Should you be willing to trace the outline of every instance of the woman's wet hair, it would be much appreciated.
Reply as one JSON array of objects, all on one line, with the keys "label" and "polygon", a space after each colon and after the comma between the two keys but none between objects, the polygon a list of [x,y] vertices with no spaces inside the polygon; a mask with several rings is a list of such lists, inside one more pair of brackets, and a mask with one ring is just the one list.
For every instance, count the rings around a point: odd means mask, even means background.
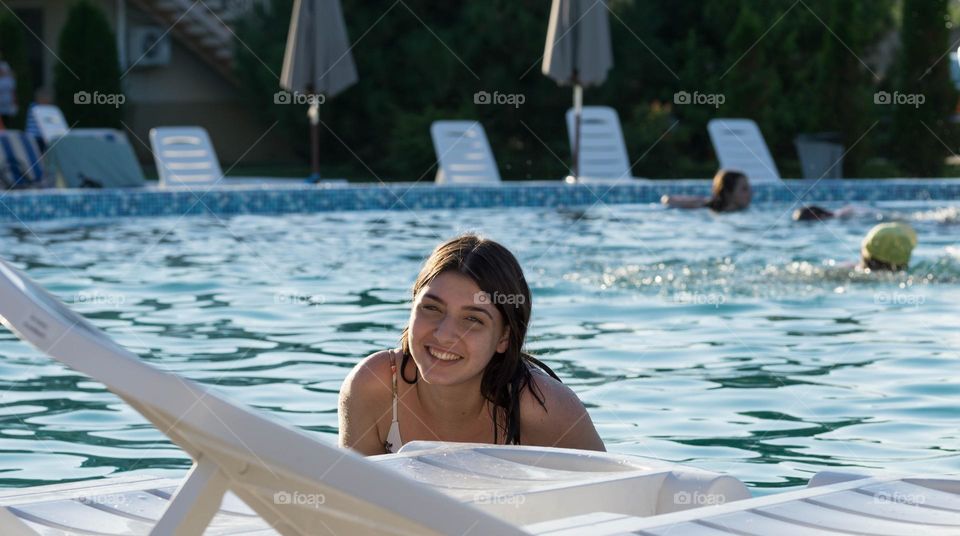
[{"label": "woman's wet hair", "polygon": [[[439,245],[426,261],[414,284],[412,291],[414,299],[422,289],[442,273],[453,272],[461,274],[473,280],[480,289],[493,299],[489,303],[497,308],[509,332],[507,350],[494,355],[484,371],[481,382],[481,395],[491,403],[494,428],[494,442],[498,444],[502,430],[505,444],[520,444],[520,400],[524,389],[529,389],[538,402],[545,407],[543,395],[536,389],[531,377],[531,366],[539,367],[555,379],[560,380],[550,368],[535,358],[522,351],[532,308],[531,294],[519,263],[511,252],[497,242],[472,234],[465,234]],[[401,376],[409,385],[417,382],[418,376],[415,366],[413,379],[406,378],[405,367],[412,358],[410,346],[410,326],[403,330],[401,337],[402,360],[400,368]],[[511,299],[496,299],[500,295]]]},{"label": "woman's wet hair", "polygon": [[794,211],[793,216],[793,221],[820,221],[834,217],[834,213],[819,206],[811,205],[799,208]]},{"label": "woman's wet hair", "polygon": [[740,180],[747,180],[746,175],[742,172],[731,170],[721,169],[714,175],[712,186],[712,196],[704,205],[717,213],[731,210],[729,208],[733,194]]}]

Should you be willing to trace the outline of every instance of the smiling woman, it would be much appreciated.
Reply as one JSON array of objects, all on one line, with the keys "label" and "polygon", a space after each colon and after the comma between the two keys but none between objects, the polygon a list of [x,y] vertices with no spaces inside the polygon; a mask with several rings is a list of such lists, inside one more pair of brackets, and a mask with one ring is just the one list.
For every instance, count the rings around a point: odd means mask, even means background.
[{"label": "smiling woman", "polygon": [[464,235],[437,246],[415,281],[409,325],[401,335],[401,348],[378,352],[361,361],[346,378],[339,394],[339,444],[369,456],[398,451],[404,439],[528,445],[604,450],[604,446],[579,398],[545,365],[522,350],[531,312],[531,295],[522,271],[515,257],[499,243],[473,235]]}]

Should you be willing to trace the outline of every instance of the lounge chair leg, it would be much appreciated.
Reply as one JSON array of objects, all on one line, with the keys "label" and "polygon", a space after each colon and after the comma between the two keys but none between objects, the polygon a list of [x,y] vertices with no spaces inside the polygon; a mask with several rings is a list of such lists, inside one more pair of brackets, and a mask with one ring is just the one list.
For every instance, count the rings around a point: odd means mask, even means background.
[{"label": "lounge chair leg", "polygon": [[194,535],[202,534],[221,507],[222,500],[228,486],[228,479],[214,462],[201,459],[194,464],[186,480],[173,496],[170,504],[151,532],[151,536]]}]

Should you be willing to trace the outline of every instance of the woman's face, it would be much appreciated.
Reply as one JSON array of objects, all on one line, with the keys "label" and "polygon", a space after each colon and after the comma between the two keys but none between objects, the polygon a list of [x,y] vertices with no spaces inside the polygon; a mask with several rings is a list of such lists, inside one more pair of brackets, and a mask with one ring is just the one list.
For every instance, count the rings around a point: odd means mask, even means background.
[{"label": "woman's face", "polygon": [[731,208],[735,210],[742,210],[749,207],[752,197],[752,191],[748,180],[744,178],[740,178],[737,182],[730,199]]},{"label": "woman's face", "polygon": [[423,287],[415,297],[410,317],[409,344],[411,353],[421,378],[429,384],[442,385],[456,385],[479,377],[495,353],[507,351],[509,329],[505,327],[501,314],[491,302],[489,295],[481,290],[471,278],[457,272],[444,272]]}]

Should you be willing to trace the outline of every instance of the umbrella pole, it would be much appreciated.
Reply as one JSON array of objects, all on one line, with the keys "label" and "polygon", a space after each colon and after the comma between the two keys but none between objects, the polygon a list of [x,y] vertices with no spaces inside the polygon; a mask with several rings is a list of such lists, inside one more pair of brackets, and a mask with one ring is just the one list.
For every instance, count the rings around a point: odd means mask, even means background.
[{"label": "umbrella pole", "polygon": [[575,84],[574,88],[575,134],[573,156],[573,173],[575,181],[579,181],[580,173],[580,155],[581,133],[582,101],[582,86]]},{"label": "umbrella pole", "polygon": [[318,182],[320,178],[319,151],[319,104],[316,99],[313,99],[307,113],[310,124],[311,163],[311,173],[307,182]]}]

